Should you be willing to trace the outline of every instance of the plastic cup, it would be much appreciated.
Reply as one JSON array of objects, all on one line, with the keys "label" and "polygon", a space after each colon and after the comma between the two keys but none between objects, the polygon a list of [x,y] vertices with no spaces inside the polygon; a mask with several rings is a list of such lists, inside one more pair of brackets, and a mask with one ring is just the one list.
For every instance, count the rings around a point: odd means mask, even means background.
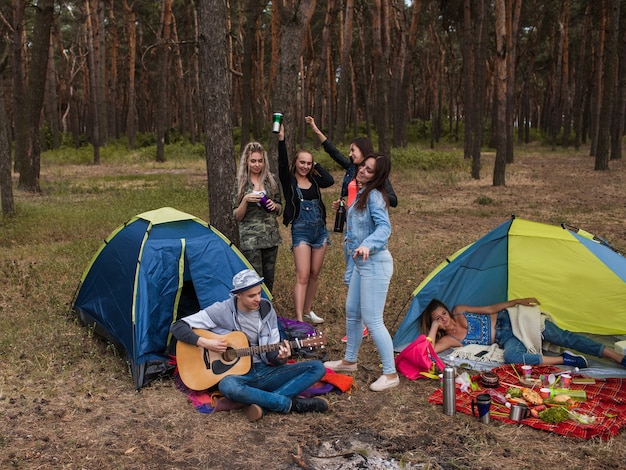
[{"label": "plastic cup", "polygon": [[532,370],[532,366],[528,365],[523,365],[522,368],[524,374],[524,378],[527,380],[530,380],[531,378]]},{"label": "plastic cup", "polygon": [[540,392],[541,397],[545,399],[550,397],[551,390],[549,389],[551,388],[542,388],[541,387]]},{"label": "plastic cup", "polygon": [[570,387],[571,381],[571,375],[569,374],[562,374],[561,377],[561,384],[562,388],[568,389]]}]

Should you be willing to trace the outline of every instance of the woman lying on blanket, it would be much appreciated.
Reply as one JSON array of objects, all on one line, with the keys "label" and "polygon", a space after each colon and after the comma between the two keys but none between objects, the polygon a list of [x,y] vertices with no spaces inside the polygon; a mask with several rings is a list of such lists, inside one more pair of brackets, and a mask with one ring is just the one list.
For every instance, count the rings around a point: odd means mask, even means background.
[{"label": "woman lying on blanket", "polygon": [[[508,363],[523,363],[531,365],[564,365],[581,368],[589,367],[585,357],[566,351],[560,356],[545,356],[541,354],[541,344],[529,350],[523,341],[514,335],[514,331],[524,339],[528,336],[533,336],[533,332],[520,331],[515,325],[522,324],[523,331],[524,318],[519,321],[514,317],[518,311],[510,308],[520,305],[529,307],[539,305],[539,301],[534,298],[522,298],[485,306],[477,306],[457,305],[450,311],[443,302],[433,299],[427,306],[420,316],[420,329],[434,344],[435,351],[439,353],[449,348],[476,344],[488,346],[495,343],[504,351],[504,360]],[[570,348],[599,357],[608,357],[626,368],[626,357],[587,337],[564,330],[548,319],[542,318],[537,321],[536,326],[541,325],[542,330],[540,334],[536,331],[534,335],[559,346]]]}]

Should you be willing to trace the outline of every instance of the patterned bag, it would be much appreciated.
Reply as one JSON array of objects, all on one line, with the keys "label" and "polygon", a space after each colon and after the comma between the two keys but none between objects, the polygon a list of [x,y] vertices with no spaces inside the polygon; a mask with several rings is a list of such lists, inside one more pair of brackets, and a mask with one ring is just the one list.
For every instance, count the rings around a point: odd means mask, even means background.
[{"label": "patterned bag", "polygon": [[395,359],[395,364],[398,371],[411,380],[419,378],[439,378],[436,374],[437,369],[443,371],[445,365],[437,355],[432,344],[426,336],[422,334],[402,351]]}]

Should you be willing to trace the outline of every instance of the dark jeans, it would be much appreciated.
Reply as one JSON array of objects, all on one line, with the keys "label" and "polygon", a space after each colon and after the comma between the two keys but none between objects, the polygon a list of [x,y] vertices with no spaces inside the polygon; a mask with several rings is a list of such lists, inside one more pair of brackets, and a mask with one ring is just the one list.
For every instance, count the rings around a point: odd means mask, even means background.
[{"label": "dark jeans", "polygon": [[[539,365],[542,361],[542,354],[530,354],[524,345],[518,338],[513,335],[510,318],[507,310],[502,310],[497,316],[495,341],[504,351],[504,358],[506,363],[522,363],[530,365]],[[583,353],[599,357],[602,357],[605,346],[583,335],[578,334],[562,329],[552,322],[547,320],[545,322],[545,329],[542,333],[543,339],[562,347],[566,348],[570,348]]]}]

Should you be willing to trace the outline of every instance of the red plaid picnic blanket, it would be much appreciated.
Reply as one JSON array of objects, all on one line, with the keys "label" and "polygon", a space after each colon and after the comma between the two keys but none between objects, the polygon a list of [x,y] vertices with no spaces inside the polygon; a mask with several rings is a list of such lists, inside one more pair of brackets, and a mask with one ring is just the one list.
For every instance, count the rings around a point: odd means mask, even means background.
[{"label": "red plaid picnic blanket", "polygon": [[[549,424],[537,418],[528,417],[519,423],[539,429],[563,435],[585,439],[596,437],[606,440],[618,434],[621,429],[626,426],[626,380],[619,378],[609,378],[607,379],[595,379],[595,384],[572,384],[570,389],[584,389],[588,399],[576,407],[575,411],[595,417],[597,421],[593,424],[582,424],[571,419],[555,424]],[[469,393],[462,393],[457,387],[456,400],[456,410],[472,416],[471,400],[477,395],[487,390],[481,390]],[[519,380],[511,365],[503,365],[492,370],[499,376],[501,383],[519,384]],[[533,376],[537,377],[542,374],[547,375],[561,370],[553,366],[533,366]],[[442,389],[440,388],[429,396],[429,402],[433,404],[443,404]],[[507,417],[491,413],[492,419],[512,424],[518,424]],[[492,402],[491,410],[508,414],[508,410],[505,406]],[[509,387],[501,384],[496,390],[505,393]],[[471,379],[478,383],[479,374]],[[573,378],[583,376],[580,374],[573,374]],[[520,366],[516,366],[517,371],[521,371]]]}]

